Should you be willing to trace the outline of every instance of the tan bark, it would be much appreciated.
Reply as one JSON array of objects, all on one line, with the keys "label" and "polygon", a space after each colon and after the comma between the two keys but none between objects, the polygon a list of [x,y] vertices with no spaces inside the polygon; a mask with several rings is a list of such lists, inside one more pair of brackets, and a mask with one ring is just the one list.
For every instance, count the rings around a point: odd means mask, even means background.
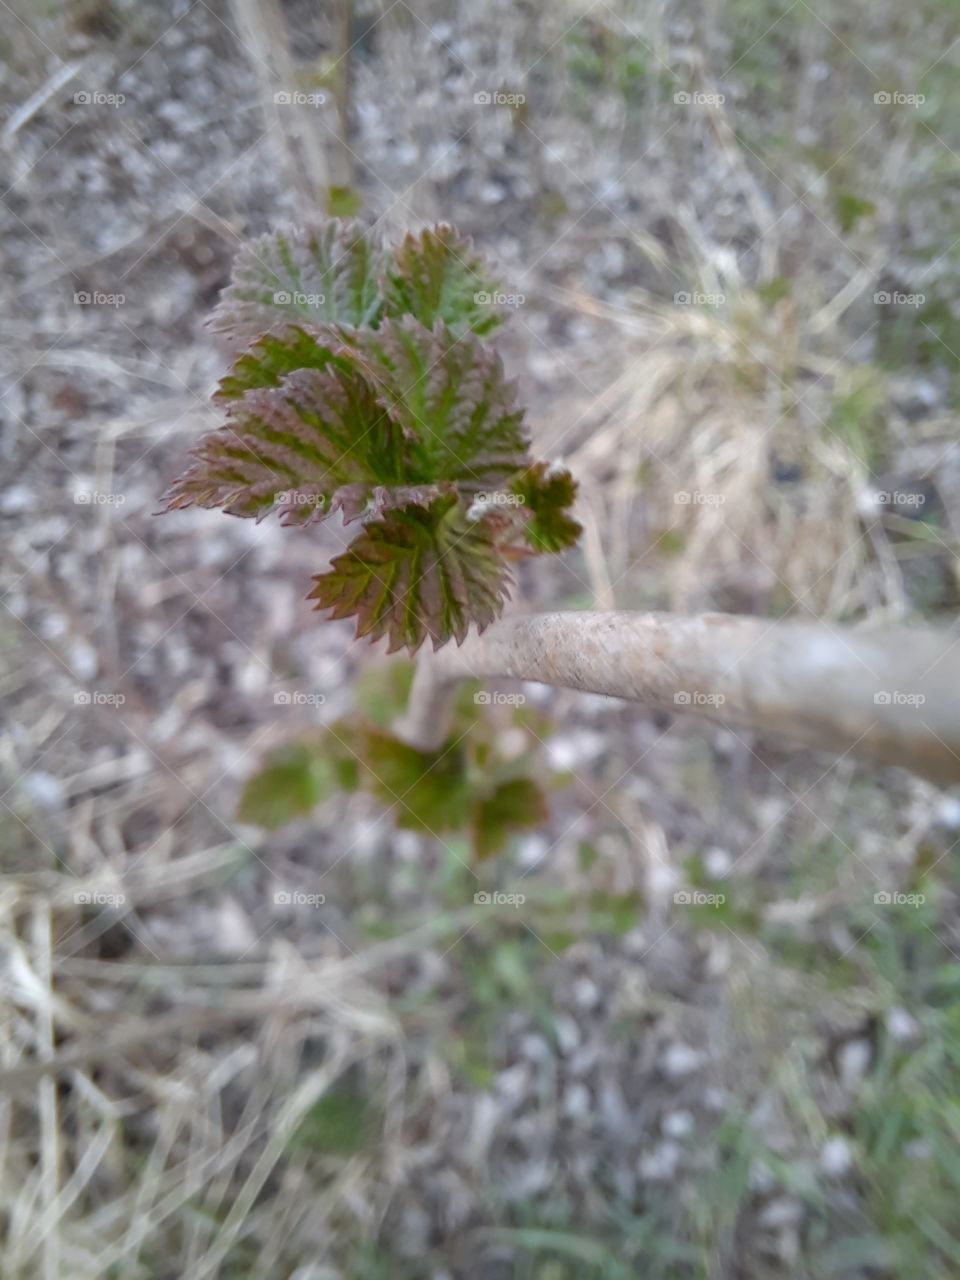
[{"label": "tan bark", "polygon": [[456,685],[464,679],[520,679],[635,700],[647,707],[703,715],[822,750],[902,766],[942,784],[960,781],[960,634],[925,628],[849,628],[818,622],[793,622],[715,614],[695,616],[617,612],[543,613],[501,620],[479,636],[471,634],[460,649],[450,644],[436,654],[421,654],[409,707],[396,732],[425,751],[439,746],[448,734]]}]

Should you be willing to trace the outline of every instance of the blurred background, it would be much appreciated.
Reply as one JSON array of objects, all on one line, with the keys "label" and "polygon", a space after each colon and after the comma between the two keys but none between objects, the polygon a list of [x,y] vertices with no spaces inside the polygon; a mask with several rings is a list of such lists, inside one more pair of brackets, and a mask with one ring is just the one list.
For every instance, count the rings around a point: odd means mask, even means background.
[{"label": "blurred background", "polygon": [[513,607],[706,609],[840,620],[956,622],[960,588],[960,228],[957,224],[960,9],[955,0],[690,0],[481,0],[11,1],[0,3],[3,308],[0,822],[0,1212],[3,1280],[354,1280],[763,1280],[946,1280],[960,1275],[960,799],[906,775],[805,754],[723,728],[538,686],[512,686],[559,782],[548,823],[479,867],[463,842],[400,832],[368,796],[336,796],[309,818],[268,834],[235,820],[241,788],[269,750],[364,703],[375,711],[393,677],[380,650],[353,640],[352,624],[319,622],[302,597],[340,543],[336,528],[296,532],[199,510],[154,517],[191,444],[218,421],[208,398],[227,356],[204,324],[245,238],[326,211],[357,214],[388,237],[439,219],[456,223],[496,265],[515,306],[498,344],[526,404],[537,453],[568,465],[580,480],[581,547],[524,571]]}]

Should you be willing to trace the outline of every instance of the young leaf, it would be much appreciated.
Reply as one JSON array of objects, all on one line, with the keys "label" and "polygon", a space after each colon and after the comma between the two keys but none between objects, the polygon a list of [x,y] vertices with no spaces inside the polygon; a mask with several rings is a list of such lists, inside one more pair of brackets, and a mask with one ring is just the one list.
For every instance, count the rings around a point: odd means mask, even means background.
[{"label": "young leaf", "polygon": [[370,385],[359,375],[332,367],[327,370],[301,369],[287,375],[279,387],[250,390],[228,406],[228,426],[208,434],[195,452],[197,460],[174,484],[166,496],[168,509],[190,506],[221,507],[229,514],[262,517],[279,503],[287,523],[308,523],[347,503],[356,514],[360,498],[356,489],[338,500],[336,492],[344,486],[390,486],[404,480],[403,445],[401,430],[378,401]]},{"label": "young leaf", "polygon": [[368,774],[368,786],[381,802],[391,807],[396,825],[401,828],[436,833],[456,829],[462,825],[465,811],[469,804],[469,789],[463,748],[447,745],[435,752],[421,752],[384,731],[370,728],[357,735],[357,751]]},{"label": "young leaf", "polygon": [[239,821],[270,829],[275,829],[309,813],[336,789],[334,768],[306,743],[277,750],[269,759],[267,763],[246,781],[236,814]]},{"label": "young leaf", "polygon": [[498,286],[490,276],[483,260],[473,249],[472,241],[448,225],[442,224],[415,235],[409,234],[395,250],[387,265],[384,290],[386,313],[391,316],[411,315],[429,329],[439,319],[458,335],[471,331],[484,336],[502,323],[503,317],[493,301]]},{"label": "young leaf", "polygon": [[575,545],[582,531],[580,524],[569,515],[567,510],[575,500],[577,485],[570,472],[565,470],[551,471],[547,463],[538,461],[510,482],[510,493],[521,502],[519,514],[525,520],[523,534],[530,547],[537,553],[553,553]]},{"label": "young leaf", "polygon": [[506,379],[499,356],[470,337],[458,338],[440,322],[429,330],[410,316],[398,321],[385,320],[378,333],[366,335],[357,354],[367,375],[377,386],[381,397],[410,440],[420,469],[433,479],[455,481],[467,496],[498,486],[507,476],[528,465],[528,438],[523,426],[523,412],[516,406],[514,386]]},{"label": "young leaf", "polygon": [[343,369],[350,369],[349,361],[336,354],[343,342],[340,331],[331,327],[314,327],[307,325],[293,325],[283,322],[264,333],[235,360],[231,373],[221,379],[214,399],[226,401],[241,398],[246,391],[259,388],[279,386],[286,375],[302,368],[325,369],[331,362]]},{"label": "young leaf", "polygon": [[548,814],[547,802],[542,789],[531,778],[522,777],[503,782],[487,795],[477,797],[471,806],[470,825],[473,850],[478,860],[484,860],[501,851],[513,831],[534,828],[546,821]]},{"label": "young leaf", "polygon": [[389,637],[388,653],[405,646],[413,653],[429,635],[435,650],[454,636],[461,644],[472,621],[481,631],[498,616],[507,593],[508,578],[505,564],[496,547],[494,520],[470,521],[454,496],[441,496],[426,507],[412,505],[388,511],[380,520],[367,524],[344,554],[334,559],[329,572],[315,577],[315,588],[307,598],[317,601],[317,609],[331,609],[331,618],[357,617],[357,636]]},{"label": "young leaf", "polygon": [[408,237],[387,259],[354,224],[333,219],[307,230],[266,236],[239,254],[232,281],[214,315],[215,327],[247,343],[216,393],[226,408],[227,424],[203,438],[190,468],[174,482],[166,497],[167,509],[198,505],[258,519],[278,509],[282,523],[305,526],[339,511],[346,522],[361,519],[367,526],[326,574],[317,576],[311,598],[335,617],[358,616],[358,635],[388,636],[391,649],[463,639],[471,621],[481,630],[501,612],[512,558],[570,546],[580,529],[568,513],[576,489],[572,478],[531,460],[522,415],[498,357],[476,339],[500,321],[489,300],[493,284],[470,242],[445,225]]},{"label": "young leaf", "polygon": [[357,223],[331,219],[310,228],[270,233],[243,247],[236,258],[230,286],[226,289],[212,317],[212,327],[236,340],[252,340],[286,316],[291,322],[332,323],[357,327],[376,324],[382,306],[378,280],[383,270],[383,258]]}]

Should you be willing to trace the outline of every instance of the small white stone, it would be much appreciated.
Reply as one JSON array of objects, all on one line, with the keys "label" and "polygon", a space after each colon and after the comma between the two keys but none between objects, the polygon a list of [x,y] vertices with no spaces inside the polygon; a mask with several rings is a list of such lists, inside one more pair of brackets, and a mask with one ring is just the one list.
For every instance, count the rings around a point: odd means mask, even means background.
[{"label": "small white stone", "polygon": [[799,1225],[804,1219],[804,1208],[801,1202],[790,1197],[783,1196],[770,1201],[759,1214],[758,1221],[761,1226],[770,1229],[779,1229]]},{"label": "small white stone", "polygon": [[597,985],[589,978],[584,976],[576,980],[571,989],[572,1002],[583,1009],[594,1009],[600,1001],[600,991]]},{"label": "small white stone", "polygon": [[858,1088],[868,1071],[872,1056],[871,1045],[864,1038],[845,1042],[838,1053],[838,1068],[841,1082],[846,1089],[851,1090]]},{"label": "small white stone", "polygon": [[726,850],[715,846],[709,849],[704,856],[704,868],[709,876],[714,879],[724,878],[732,864],[731,854]]},{"label": "small white stone", "polygon": [[821,1149],[819,1159],[820,1168],[824,1175],[830,1178],[840,1178],[846,1175],[853,1165],[853,1157],[848,1141],[842,1136],[837,1135],[827,1140]]},{"label": "small white stone", "polygon": [[663,1141],[653,1151],[641,1156],[638,1165],[638,1170],[641,1177],[651,1181],[662,1181],[670,1179],[675,1175],[683,1152],[677,1143],[670,1141]]},{"label": "small white stone", "polygon": [[581,1041],[581,1034],[579,1026],[575,1019],[565,1014],[558,1014],[554,1020],[554,1028],[560,1052],[565,1055],[571,1054],[579,1045]]},{"label": "small white stone", "polygon": [[87,681],[93,678],[97,673],[99,666],[98,656],[95,649],[85,641],[77,640],[70,645],[68,653],[68,660],[75,676],[82,681]]},{"label": "small white stone", "polygon": [[667,1137],[678,1139],[688,1137],[693,1133],[695,1126],[695,1120],[693,1114],[689,1111],[684,1110],[669,1113],[663,1118],[661,1126],[663,1132]]},{"label": "small white stone", "polygon": [[35,771],[25,775],[22,781],[22,786],[31,802],[40,808],[52,810],[62,807],[64,799],[61,783],[52,775],[43,771]]},{"label": "small white stone", "polygon": [[892,1039],[899,1043],[907,1043],[919,1037],[920,1027],[916,1019],[906,1010],[901,1007],[894,1007],[888,1013],[885,1020],[887,1030]]},{"label": "small white stone", "polygon": [[31,491],[26,485],[19,484],[9,486],[0,497],[0,512],[9,515],[15,515],[20,514],[28,510],[34,502],[34,497]]},{"label": "small white stone", "polygon": [[498,1094],[508,1102],[513,1103],[520,1102],[529,1090],[530,1076],[530,1068],[527,1062],[519,1062],[497,1074],[496,1081],[496,1087]]},{"label": "small white stone", "polygon": [[566,1088],[563,1098],[563,1114],[571,1119],[583,1119],[590,1115],[592,1108],[592,1099],[590,1090],[586,1085],[576,1082]]},{"label": "small white stone", "polygon": [[671,1079],[680,1079],[689,1075],[697,1069],[703,1061],[703,1055],[691,1047],[681,1043],[677,1043],[669,1046],[661,1056],[660,1061],[661,1068],[666,1076]]}]

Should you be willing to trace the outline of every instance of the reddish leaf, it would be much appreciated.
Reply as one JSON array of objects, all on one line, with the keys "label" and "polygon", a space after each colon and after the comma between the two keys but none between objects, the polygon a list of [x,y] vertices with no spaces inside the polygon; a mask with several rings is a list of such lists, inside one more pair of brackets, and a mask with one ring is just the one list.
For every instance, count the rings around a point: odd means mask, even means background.
[{"label": "reddish leaf", "polygon": [[486,521],[469,521],[454,497],[440,497],[427,508],[412,505],[386,512],[380,520],[366,525],[344,555],[336,557],[328,573],[315,577],[315,588],[307,598],[316,600],[318,609],[331,609],[331,618],[357,617],[357,636],[389,637],[389,652],[405,646],[414,652],[429,636],[435,649],[453,637],[461,644],[472,621],[480,631],[498,616],[507,593],[508,574],[494,543],[494,535]]},{"label": "reddish leaf", "polygon": [[243,247],[235,260],[230,287],[225,290],[212,318],[212,326],[232,339],[250,340],[271,328],[285,315],[291,322],[332,323],[358,327],[377,323],[381,308],[379,278],[383,269],[383,258],[358,223],[331,219],[310,228],[272,232]]}]

